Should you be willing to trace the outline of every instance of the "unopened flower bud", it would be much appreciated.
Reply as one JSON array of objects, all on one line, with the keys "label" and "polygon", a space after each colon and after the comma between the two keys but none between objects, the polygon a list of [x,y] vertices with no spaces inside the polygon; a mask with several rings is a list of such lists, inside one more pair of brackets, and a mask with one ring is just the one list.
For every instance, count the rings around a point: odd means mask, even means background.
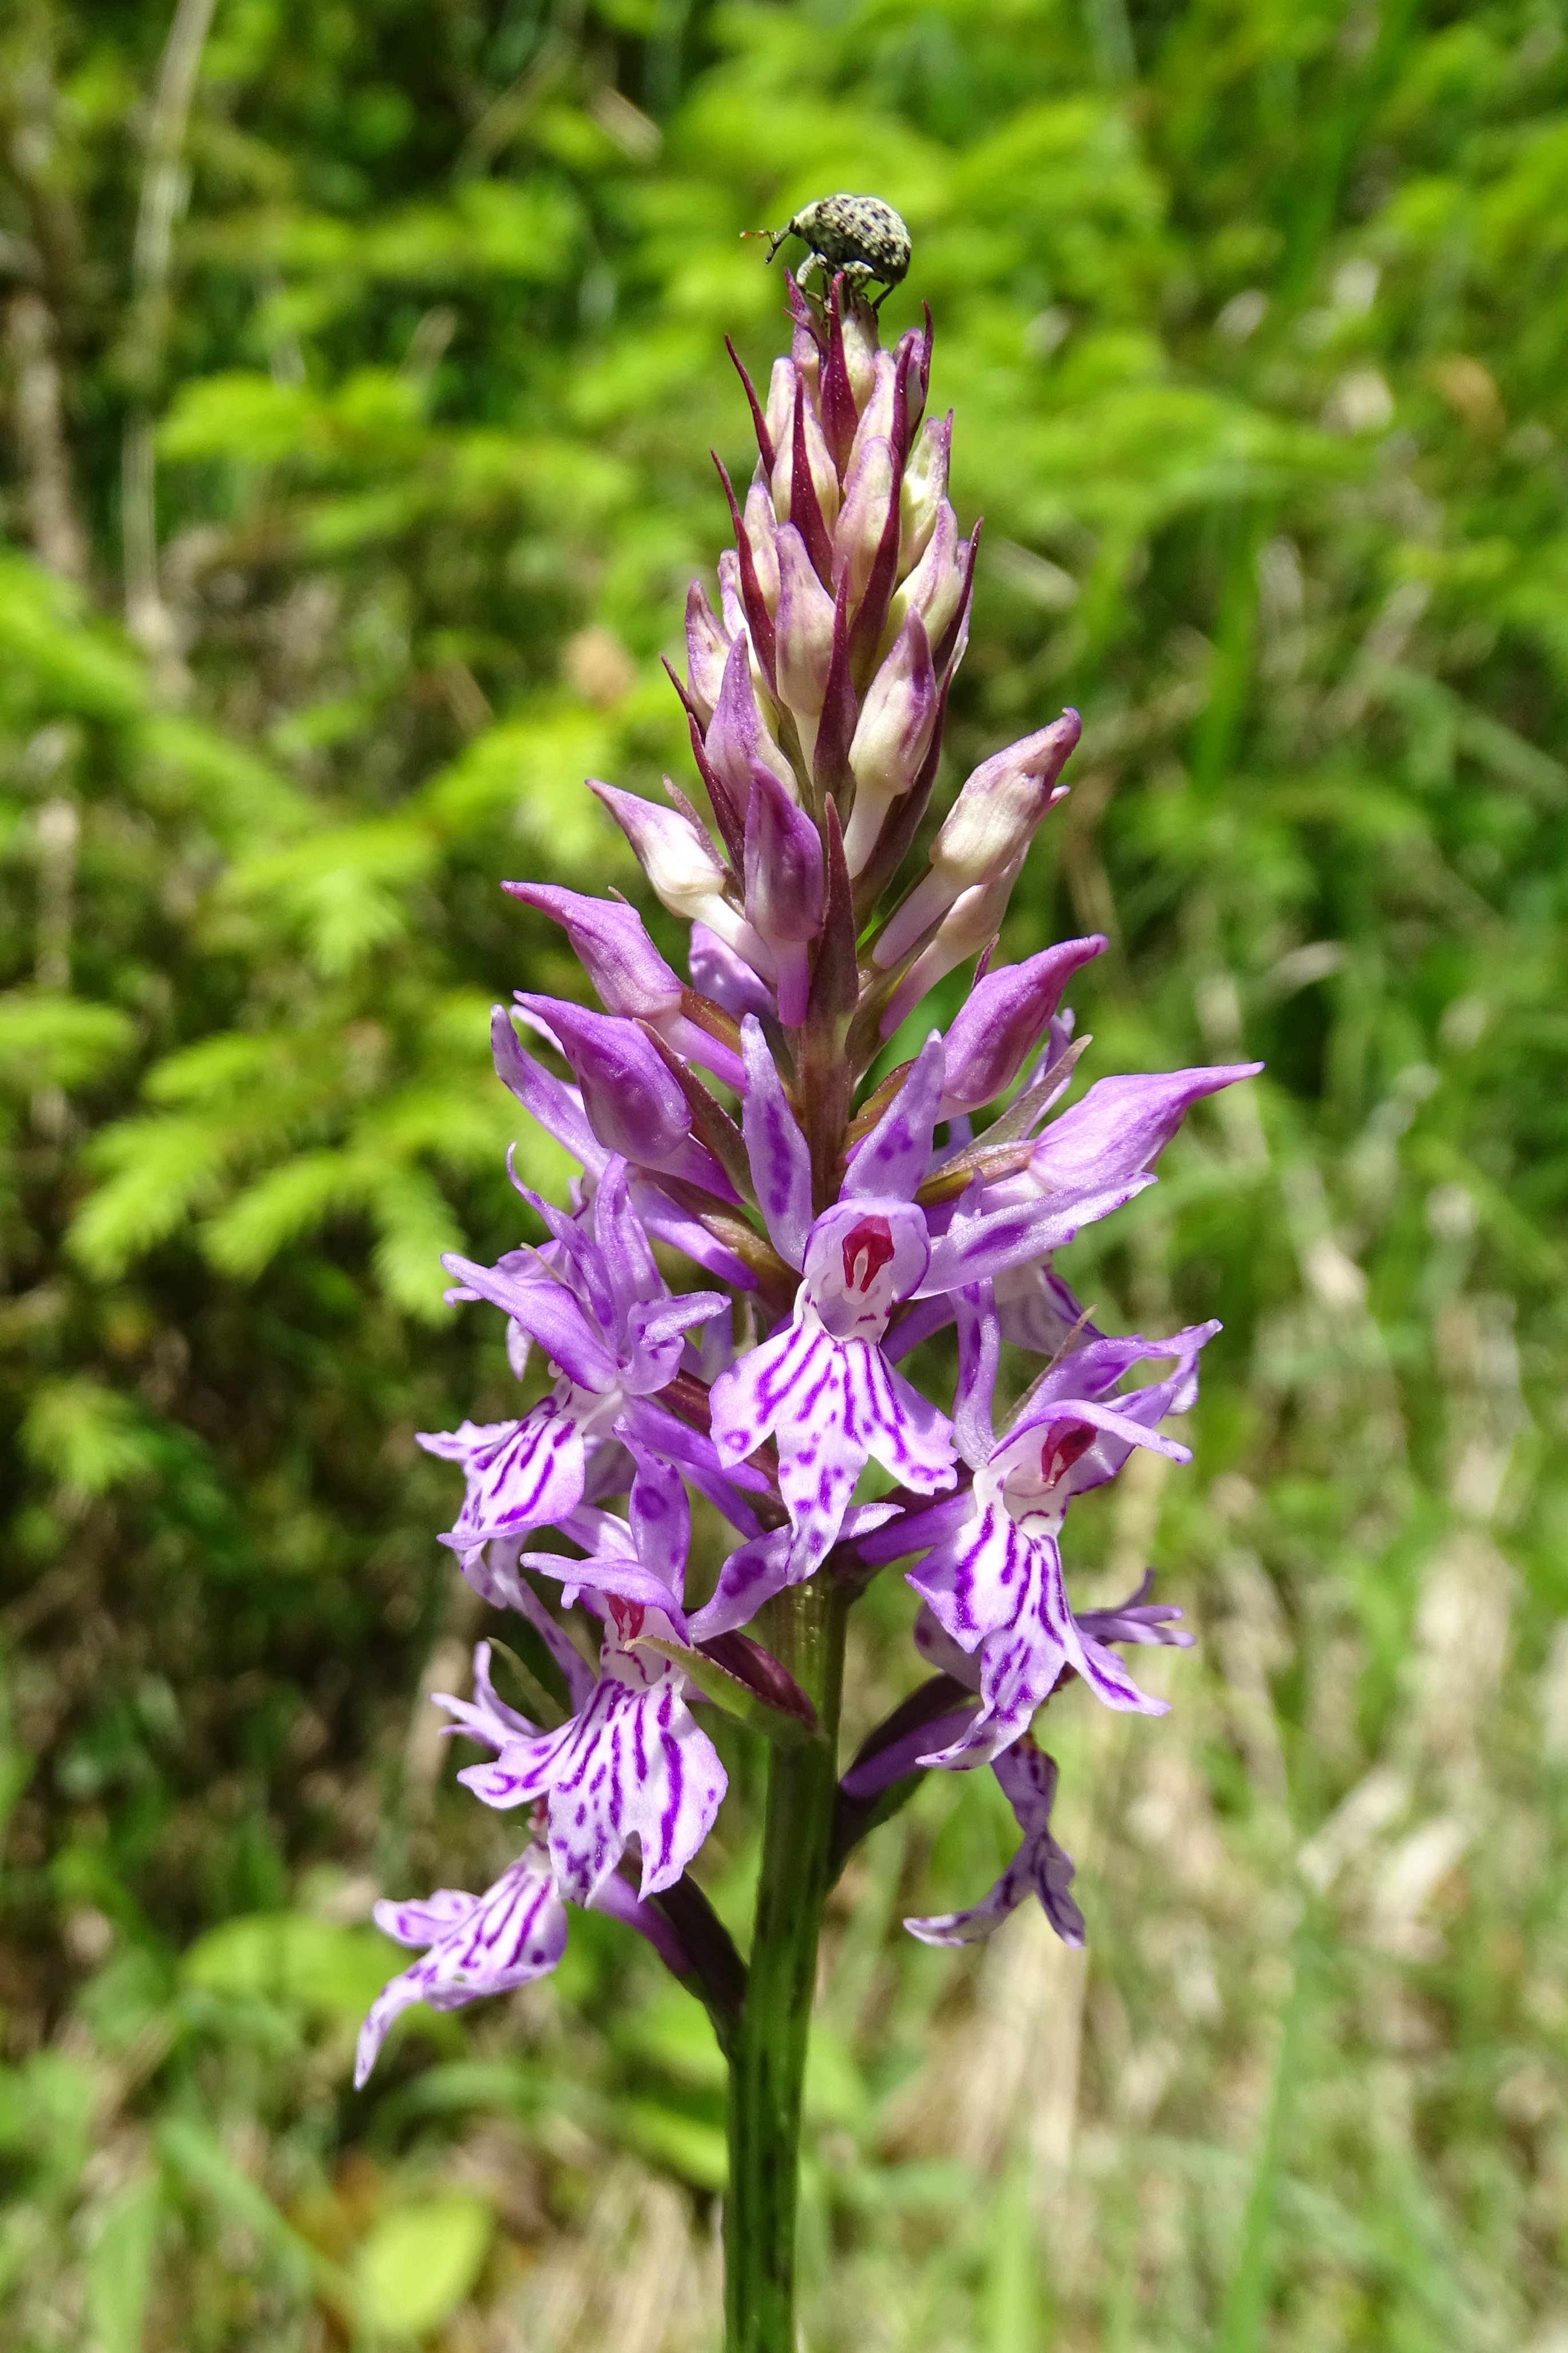
[{"label": "unopened flower bud", "polygon": [[996,1099],[1015,1080],[1055,1012],[1067,982],[1082,965],[1104,951],[1108,942],[1098,934],[1058,944],[1022,963],[988,971],[973,987],[947,1032],[944,1090],[939,1116],[945,1119],[969,1113]]},{"label": "unopened flower bud", "polygon": [[770,613],[776,611],[779,593],[779,570],[774,541],[777,527],[768,490],[759,480],[749,490],[744,511],[743,524],[764,601]]},{"label": "unopened flower bud", "polygon": [[795,716],[806,760],[811,759],[831,662],[835,602],[818,580],[798,531],[787,523],[779,529],[776,543],[780,579],[776,636],[777,682],[780,697]]},{"label": "unopened flower bud", "polygon": [[680,979],[661,955],[635,909],[620,902],[601,900],[554,886],[507,881],[501,886],[509,894],[561,924],[604,1006],[610,1014],[654,1020],[680,1009]]},{"label": "unopened flower bud", "polygon": [[719,554],[718,568],[723,632],[730,642],[746,633],[747,626],[741,585],[739,557],[734,548],[726,548]]},{"label": "unopened flower bud", "polygon": [[863,410],[872,394],[879,356],[876,313],[863,301],[850,300],[843,320],[843,345],[851,390],[858,408]]},{"label": "unopened flower bud", "polygon": [[862,596],[884,532],[894,491],[894,467],[891,445],[880,436],[867,443],[847,480],[843,506],[833,537],[833,580],[836,590],[847,569],[851,608]]},{"label": "unopened flower bud", "polygon": [[895,351],[895,364],[907,351],[909,359],[906,379],[906,396],[908,411],[908,429],[911,435],[918,430],[923,415],[929,385],[931,354],[931,337],[921,329],[910,328],[900,336]]},{"label": "unopened flower bud", "polygon": [[[803,396],[798,406],[810,483],[826,527],[831,533],[838,512],[840,492],[837,474],[811,397]],[[775,514],[779,522],[798,521],[794,484],[795,458],[794,412],[793,408],[777,451],[771,489]]]},{"label": "unopened flower bud", "polygon": [[731,644],[741,638],[747,644],[754,691],[761,696],[769,692],[769,683],[752,639],[742,593],[739,557],[735,548],[727,548],[721,553],[718,565],[723,628]]},{"label": "unopened flower bud", "polygon": [[792,428],[796,372],[789,356],[780,355],[773,362],[763,418],[775,452],[782,450],[789,440]]},{"label": "unopened flower bud", "polygon": [[945,417],[930,419],[910,453],[901,488],[900,571],[904,572],[919,559],[931,535],[939,510],[945,500],[949,475],[953,415],[950,409]]},{"label": "unopened flower bud", "polygon": [[847,480],[853,471],[868,443],[876,438],[890,439],[893,427],[896,367],[892,353],[879,351],[875,360],[873,380],[868,397],[862,406],[858,429],[846,470]]},{"label": "unopened flower bud", "polygon": [[955,966],[979,952],[994,939],[1005,915],[1012,889],[1024,860],[1022,852],[1015,863],[959,894],[897,988],[879,1022],[881,1038],[889,1038],[915,1006]]},{"label": "unopened flower bud", "polygon": [[912,787],[929,747],[937,707],[937,687],[925,626],[919,613],[911,613],[869,684],[850,748],[849,762],[856,784],[855,800],[844,843],[850,875],[858,875],[871,857],[891,802]]},{"label": "unopened flower bud", "polygon": [[686,636],[688,658],[688,691],[702,725],[706,728],[717,701],[731,638],[712,611],[700,581],[693,580],[689,590],[686,611]]},{"label": "unopened flower bud", "polygon": [[657,896],[671,913],[688,920],[699,918],[715,925],[715,908],[723,910],[726,871],[704,831],[679,809],[668,809],[591,778],[589,786],[624,830]]},{"label": "unopened flower bud", "polygon": [[789,1028],[805,1020],[810,973],[806,950],[821,931],[825,908],[825,870],[821,839],[812,819],[790,798],[767,769],[758,768],[748,809],[745,849],[745,911],[748,921],[773,952],[776,965],[778,1017]]},{"label": "unopened flower bud", "polygon": [[653,890],[671,914],[704,924],[771,988],[777,976],[773,954],[738,908],[724,895],[729,875],[702,828],[680,809],[664,809],[642,798],[589,778],[589,786],[626,834]]},{"label": "unopened flower bud", "polygon": [[508,882],[502,886],[509,893],[560,923],[608,1013],[649,1021],[676,1050],[736,1084],[741,1068],[731,1050],[685,1016],[681,981],[659,953],[637,912],[623,902],[601,900],[553,886]]},{"label": "unopened flower bud", "polygon": [[895,635],[910,611],[920,613],[932,646],[939,644],[957,611],[963,594],[965,575],[962,546],[958,540],[956,517],[950,503],[943,499],[938,509],[932,532],[919,560],[895,593],[889,610],[889,632]]},{"label": "unopened flower bud", "polygon": [[601,1144],[629,1160],[657,1166],[670,1159],[686,1141],[691,1128],[691,1113],[685,1094],[654,1045],[633,1021],[598,1014],[562,1000],[520,992],[517,1001],[546,1027],[571,1066],[582,1092],[584,1113]]},{"label": "unopened flower bud", "polygon": [[799,791],[792,766],[762,720],[751,663],[749,639],[742,638],[732,645],[726,664],[718,702],[703,742],[709,762],[732,794],[737,807],[743,811],[751,795],[753,776],[760,767],[771,771],[786,793],[795,798]]},{"label": "unopened flower bud", "polygon": [[889,920],[873,951],[875,963],[884,970],[905,955],[963,894],[1002,874],[1016,873],[1041,818],[1067,791],[1056,780],[1080,735],[1081,723],[1076,711],[1068,710],[1051,726],[1007,748],[976,769],[966,782],[931,846],[930,870]]},{"label": "unopened flower bud", "polygon": [[776,1008],[771,990],[744,958],[706,924],[694,922],[689,935],[689,965],[694,987],[740,1021],[749,1013],[772,1018]]},{"label": "unopened flower bud", "polygon": [[[795,300],[791,297],[795,318],[790,361],[794,379],[804,385],[808,400],[815,406],[818,396],[821,368],[821,354],[816,333],[802,297],[799,310],[795,308]],[[784,440],[788,441],[790,429],[787,411]],[[790,398],[793,411],[794,385],[792,381]]]}]

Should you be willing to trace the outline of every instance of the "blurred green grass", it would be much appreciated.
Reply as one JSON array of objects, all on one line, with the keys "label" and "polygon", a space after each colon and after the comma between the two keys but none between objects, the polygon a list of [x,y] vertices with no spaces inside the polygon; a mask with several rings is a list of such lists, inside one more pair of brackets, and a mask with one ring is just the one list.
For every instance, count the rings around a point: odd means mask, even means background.
[{"label": "blurred green grass", "polygon": [[[392,1954],[365,1923],[373,1895],[493,1871],[505,1831],[455,1800],[422,1694],[450,1685],[477,1626],[434,1543],[449,1484],[414,1430],[490,1417],[510,1379],[490,1333],[439,1307],[436,1253],[515,1236],[483,1016],[492,996],[576,985],[500,874],[636,888],[577,780],[684,771],[658,659],[724,533],[708,444],[746,467],[744,407],[720,346],[763,365],[780,335],[780,287],[738,235],[836,185],[876,188],[915,232],[900,325],[924,296],[937,315],[935,396],[956,406],[955,495],[988,519],[947,783],[1072,700],[1086,715],[1074,790],[1026,878],[1006,947],[1092,926],[1112,935],[1076,998],[1098,1069],[1265,1056],[1171,1154],[1162,1185],[1075,1249],[1069,1271],[1127,1321],[1218,1314],[1191,1472],[1141,1463],[1085,1518],[1083,1589],[1134,1579],[1147,1559],[1194,1617],[1197,1651],[1156,1662],[1173,1713],[1131,1725],[1065,1706],[1053,1740],[1091,1945],[1085,1959],[1019,1916],[984,1954],[942,1954],[898,1921],[984,1886],[1008,1841],[984,1778],[931,1788],[858,1856],[835,1902],[811,2082],[804,2252],[808,2343],[1020,2352],[1563,2350],[1568,1799],[1568,30],[1557,5],[20,0],[0,32],[0,2316],[23,2352],[420,2342],[448,2353],[682,2353],[715,2337],[721,2082],[708,2030],[610,1924],[580,1916],[558,1978],[459,2019],[417,2014],[357,2099],[346,2087],[355,2024]],[[908,1596],[869,1597],[856,1630],[852,1735],[900,1694]],[[739,1924],[757,1766],[737,1736],[711,1892]]]}]

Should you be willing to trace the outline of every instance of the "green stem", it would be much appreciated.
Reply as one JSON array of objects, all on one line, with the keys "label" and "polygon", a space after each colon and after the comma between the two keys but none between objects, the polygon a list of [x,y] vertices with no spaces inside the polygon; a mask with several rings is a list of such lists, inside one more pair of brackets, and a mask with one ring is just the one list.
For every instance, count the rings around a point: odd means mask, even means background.
[{"label": "green stem", "polygon": [[745,2000],[731,2051],[729,2109],[730,2181],[725,2209],[726,2353],[795,2353],[795,2259],[802,2094],[822,1913],[832,1875],[838,1720],[847,1604],[826,1572],[772,1604],[766,1642],[813,1698],[824,1730],[821,1740],[771,1751],[761,1871]]}]

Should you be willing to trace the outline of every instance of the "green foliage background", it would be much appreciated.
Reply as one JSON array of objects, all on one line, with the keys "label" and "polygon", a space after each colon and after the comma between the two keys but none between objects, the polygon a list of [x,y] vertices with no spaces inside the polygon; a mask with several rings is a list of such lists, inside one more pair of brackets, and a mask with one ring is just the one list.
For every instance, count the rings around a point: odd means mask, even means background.
[{"label": "green foliage background", "polygon": [[[422,2012],[358,2100],[346,2090],[354,2023],[395,1956],[363,1921],[380,1890],[484,1883],[506,1825],[454,1802],[421,1695],[460,1674],[476,1627],[435,1544],[451,1482],[412,1444],[416,1430],[509,1410],[510,1376],[484,1319],[439,1305],[438,1250],[503,1248],[510,1103],[489,1077],[486,1008],[510,987],[575,990],[557,937],[501,898],[504,873],[637,892],[637,877],[579,783],[585,772],[646,790],[685,750],[658,659],[724,530],[708,447],[744,470],[749,435],[721,334],[763,365],[782,332],[778,277],[736,235],[835,186],[876,189],[905,213],[913,273],[886,310],[901,325],[920,296],[937,316],[935,397],[958,408],[955,494],[988,519],[947,777],[1076,702],[1087,720],[1074,794],[1035,854],[1005,946],[1103,926],[1114,951],[1077,992],[1099,1069],[1266,1056],[1170,1155],[1164,1178],[1068,1270],[1109,1315],[1218,1314],[1192,1472],[1122,1496],[1082,1534],[1086,1582],[1159,1560],[1202,1638],[1162,1662],[1163,1725],[1062,1711],[1067,1841],[1080,1859],[1088,1971],[1019,1918],[984,1956],[931,1954],[900,1937],[901,1914],[973,1894],[1005,1850],[984,1777],[925,1791],[841,1891],[823,1986],[807,2168],[808,2338],[814,2348],[1563,2348],[1568,2295],[1568,15],[1559,0],[14,0],[0,31],[0,2326],[9,2345],[314,2348],[419,2339],[455,2353],[713,2342],[718,2062],[700,2014],[605,1923],[576,1920],[561,1979],[509,2005],[435,2021]],[[850,1702],[868,1722],[900,1688],[898,1590],[871,1602]],[[744,1809],[710,1855],[714,1897],[744,1919]]]}]

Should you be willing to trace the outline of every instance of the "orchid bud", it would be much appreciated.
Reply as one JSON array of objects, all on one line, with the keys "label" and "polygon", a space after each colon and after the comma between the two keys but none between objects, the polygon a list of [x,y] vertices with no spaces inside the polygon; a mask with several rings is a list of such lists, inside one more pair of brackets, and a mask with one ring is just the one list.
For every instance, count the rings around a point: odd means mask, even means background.
[{"label": "orchid bud", "polygon": [[778,1017],[789,1028],[805,1020],[810,976],[806,949],[821,932],[825,908],[825,870],[821,839],[812,819],[792,801],[768,770],[758,768],[747,816],[745,851],[745,911],[748,921],[773,952],[776,962]]},{"label": "orchid bud", "polygon": [[776,658],[779,695],[795,718],[806,760],[811,759],[831,662],[835,602],[818,580],[800,534],[792,524],[781,526],[776,542],[780,583],[777,615]]},{"label": "orchid bud", "polygon": [[562,888],[522,882],[503,882],[503,891],[560,923],[608,1013],[656,1021],[680,1009],[680,980],[659,953],[637,912],[624,902],[600,900]]},{"label": "orchid bud", "polygon": [[716,927],[715,909],[723,910],[727,871],[705,833],[692,819],[677,809],[668,809],[591,778],[588,786],[624,830],[657,896],[671,913],[688,920],[699,918]]},{"label": "orchid bud", "polygon": [[[838,512],[840,492],[837,474],[808,386],[808,394],[800,403],[805,454],[810,480],[826,526],[831,533]],[[797,519],[794,489],[795,447],[793,412],[778,446],[772,486],[774,512],[781,522]]]},{"label": "orchid bud", "polygon": [[858,409],[863,410],[871,396],[879,356],[876,312],[861,301],[850,301],[843,320],[843,346],[850,386]]},{"label": "orchid bud", "polygon": [[770,1018],[776,1010],[771,991],[747,961],[706,924],[694,922],[689,935],[689,965],[694,987],[740,1021],[748,1013]]},{"label": "orchid bud", "polygon": [[919,613],[910,613],[893,647],[870,681],[850,747],[849,763],[856,785],[855,802],[844,841],[849,874],[858,875],[873,853],[890,802],[912,787],[929,747],[937,705],[937,689],[926,629]]},{"label": "orchid bud", "polygon": [[[773,361],[765,409],[765,426],[776,454],[788,444],[792,428],[795,380],[795,369],[789,357],[781,355]],[[775,513],[780,522],[786,519],[786,512],[780,512],[775,502]]]},{"label": "orchid bud", "polygon": [[911,436],[918,430],[923,414],[929,385],[931,355],[931,342],[929,332],[911,327],[900,336],[895,351],[895,364],[907,350],[910,355],[906,382],[906,394],[908,407],[908,429]]},{"label": "orchid bud", "polygon": [[882,1039],[889,1038],[915,1006],[955,966],[992,943],[1005,913],[1012,889],[1023,862],[1022,852],[1015,863],[959,893],[899,986],[883,1014],[879,1027]]},{"label": "orchid bud", "polygon": [[676,1050],[735,1084],[741,1068],[732,1050],[686,1017],[683,1008],[684,991],[678,976],[662,958],[636,911],[620,901],[605,901],[551,886],[505,882],[508,892],[561,923],[608,1013],[648,1021]]},{"label": "orchid bud", "polygon": [[676,1154],[690,1133],[691,1114],[685,1094],[654,1045],[633,1021],[598,1014],[562,1000],[520,992],[516,1001],[547,1027],[577,1079],[586,1116],[596,1138],[609,1149],[630,1160],[658,1166]]},{"label": "orchid bud", "polygon": [[939,644],[959,607],[964,591],[965,575],[954,512],[945,499],[939,505],[932,532],[919,560],[894,595],[889,610],[889,633],[895,636],[910,611],[918,612],[925,624],[928,638],[933,646]]},{"label": "orchid bud", "polygon": [[752,790],[753,776],[760,767],[772,772],[789,797],[798,797],[798,786],[792,766],[762,720],[751,664],[749,638],[741,638],[732,646],[726,664],[718,702],[703,744],[709,761],[733,796],[738,808],[744,810]]},{"label": "orchid bud", "polygon": [[974,986],[947,1032],[944,1090],[939,1116],[948,1119],[977,1109],[1001,1094],[1017,1076],[1056,1010],[1070,976],[1108,946],[1103,934],[1059,944],[1020,964],[988,971]]},{"label": "orchid bud", "polygon": [[734,548],[726,548],[719,554],[718,568],[723,631],[731,644],[738,637],[748,634],[741,582],[739,556]]},{"label": "orchid bud", "polygon": [[1078,712],[1069,709],[1051,726],[1005,749],[972,773],[932,844],[930,870],[892,916],[873,950],[874,962],[884,970],[902,958],[965,892],[1005,871],[1016,872],[1042,816],[1067,792],[1056,780],[1082,732]]},{"label": "orchid bud", "polygon": [[808,402],[815,406],[818,395],[820,377],[820,349],[803,301],[801,309],[795,311],[790,361],[793,379],[783,438],[786,447],[790,437],[790,419],[793,413],[795,381],[804,385]]},{"label": "orchid bud", "polygon": [[688,595],[686,612],[686,637],[688,658],[688,690],[704,729],[713,713],[731,638],[712,612],[700,580],[692,580]]},{"label": "orchid bud", "polygon": [[910,454],[901,487],[900,571],[906,571],[919,559],[931,534],[940,508],[945,500],[949,475],[953,415],[950,410],[945,417],[930,419]]},{"label": "orchid bud", "polygon": [[742,593],[739,556],[735,548],[722,550],[718,564],[723,628],[731,643],[743,638],[748,648],[753,691],[759,697],[770,694],[770,687],[752,642]]},{"label": "orchid bud", "polygon": [[837,283],[830,288],[827,335],[820,383],[820,415],[826,438],[841,476],[858,427],[858,406],[851,383],[844,342],[842,285]]},{"label": "orchid bud", "polygon": [[779,593],[779,570],[774,541],[776,524],[769,492],[761,479],[752,483],[747,497],[744,512],[744,527],[764,601],[770,613],[776,611]]},{"label": "orchid bud", "polygon": [[849,576],[851,607],[858,603],[864,592],[883,534],[895,489],[894,459],[889,441],[879,437],[868,441],[847,481],[843,506],[833,537],[833,584],[837,589],[847,569]]},{"label": "orchid bud", "polygon": [[867,444],[874,438],[890,438],[893,426],[896,367],[892,353],[878,352],[869,396],[862,406],[859,422],[846,470],[846,478],[851,475]]}]

